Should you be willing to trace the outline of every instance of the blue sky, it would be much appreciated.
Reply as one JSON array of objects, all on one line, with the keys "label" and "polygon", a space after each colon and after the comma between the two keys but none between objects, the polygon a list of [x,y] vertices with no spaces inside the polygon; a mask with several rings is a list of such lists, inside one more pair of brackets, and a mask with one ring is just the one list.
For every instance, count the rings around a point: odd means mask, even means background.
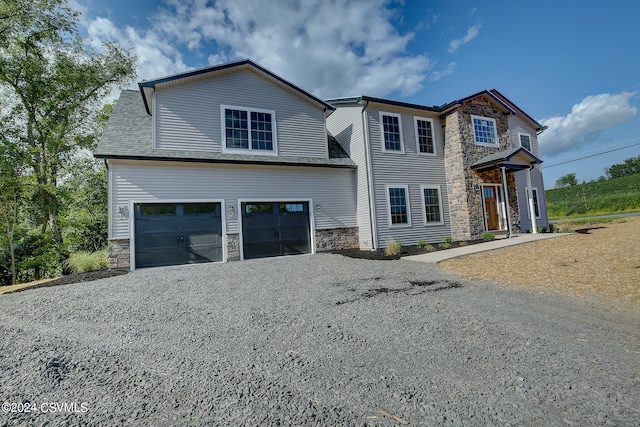
[{"label": "blue sky", "polygon": [[[105,40],[114,40],[138,55],[138,81],[247,57],[322,98],[364,94],[425,105],[440,105],[484,89],[497,88],[530,115],[549,127],[540,137],[546,188],[552,188],[557,178],[573,171],[582,182],[603,176],[605,167],[640,154],[640,4],[637,0],[483,1],[287,0],[160,0],[69,0],[72,7],[81,12],[81,32],[91,38],[97,50]],[[567,164],[553,165],[610,150],[618,150]]]}]

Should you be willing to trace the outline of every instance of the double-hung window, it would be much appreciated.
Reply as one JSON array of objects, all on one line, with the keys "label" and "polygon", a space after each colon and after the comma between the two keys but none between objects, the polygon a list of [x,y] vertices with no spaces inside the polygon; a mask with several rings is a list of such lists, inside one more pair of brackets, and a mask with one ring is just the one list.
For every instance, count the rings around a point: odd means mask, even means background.
[{"label": "double-hung window", "polygon": [[410,217],[410,213],[408,193],[408,186],[387,186],[388,210],[389,226],[411,226]]},{"label": "double-hung window", "polygon": [[497,128],[495,119],[479,116],[471,115],[474,135],[474,141],[476,145],[493,146],[498,146]]},{"label": "double-hung window", "polygon": [[401,116],[398,114],[384,112],[380,112],[379,115],[380,118],[381,132],[383,140],[383,151],[388,152],[395,152],[404,153]]},{"label": "double-hung window", "polygon": [[532,151],[531,142],[531,138],[530,134],[522,133],[518,134],[520,146],[527,149],[528,151]]},{"label": "double-hung window", "polygon": [[277,145],[275,123],[275,112],[270,110],[265,110],[221,105],[221,112],[222,120],[223,152],[245,152],[250,151],[254,154],[277,154]]},{"label": "double-hung window", "polygon": [[414,117],[415,133],[418,153],[423,154],[435,155],[436,153],[435,149],[433,128],[434,128],[432,119],[418,117]]},{"label": "double-hung window", "polygon": [[434,185],[422,185],[423,206],[423,210],[425,225],[430,225],[443,224],[442,200],[441,195],[440,186]]}]

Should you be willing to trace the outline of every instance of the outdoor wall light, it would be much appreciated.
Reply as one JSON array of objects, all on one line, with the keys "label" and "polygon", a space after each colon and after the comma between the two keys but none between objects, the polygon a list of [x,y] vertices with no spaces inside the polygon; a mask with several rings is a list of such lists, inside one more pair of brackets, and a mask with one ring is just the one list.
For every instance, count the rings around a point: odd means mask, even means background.
[{"label": "outdoor wall light", "polygon": [[321,206],[320,204],[316,204],[315,210],[316,208],[316,213],[319,214],[321,213]]},{"label": "outdoor wall light", "polygon": [[235,209],[233,205],[232,204],[229,208],[229,212],[230,216],[232,216],[233,217],[235,213]]},{"label": "outdoor wall light", "polygon": [[128,218],[129,216],[129,210],[128,206],[119,206],[118,209],[118,214],[119,214],[121,218]]}]

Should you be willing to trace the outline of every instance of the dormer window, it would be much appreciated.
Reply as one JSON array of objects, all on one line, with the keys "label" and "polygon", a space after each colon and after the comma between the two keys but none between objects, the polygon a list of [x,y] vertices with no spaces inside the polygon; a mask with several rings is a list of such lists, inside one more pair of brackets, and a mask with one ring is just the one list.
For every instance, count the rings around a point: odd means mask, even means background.
[{"label": "dormer window", "polygon": [[275,126],[275,112],[270,110],[263,110],[250,108],[236,107],[221,105],[222,127],[223,151],[231,153],[242,153],[251,152],[254,154],[269,154],[273,155],[277,154],[277,150]]},{"label": "dormer window", "polygon": [[474,134],[474,141],[476,145],[493,146],[498,146],[496,119],[472,115],[471,116]]}]

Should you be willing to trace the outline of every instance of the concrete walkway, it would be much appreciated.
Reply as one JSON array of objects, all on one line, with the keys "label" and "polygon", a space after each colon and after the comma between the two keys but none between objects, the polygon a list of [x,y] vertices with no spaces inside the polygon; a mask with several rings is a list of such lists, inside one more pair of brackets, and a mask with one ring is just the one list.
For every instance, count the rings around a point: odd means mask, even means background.
[{"label": "concrete walkway", "polygon": [[437,263],[445,260],[464,256],[475,253],[493,250],[515,245],[541,240],[570,235],[574,233],[550,233],[530,234],[518,234],[511,238],[507,238],[497,239],[489,242],[470,245],[452,249],[436,251],[428,253],[403,257],[402,259],[406,260],[429,263]]}]

